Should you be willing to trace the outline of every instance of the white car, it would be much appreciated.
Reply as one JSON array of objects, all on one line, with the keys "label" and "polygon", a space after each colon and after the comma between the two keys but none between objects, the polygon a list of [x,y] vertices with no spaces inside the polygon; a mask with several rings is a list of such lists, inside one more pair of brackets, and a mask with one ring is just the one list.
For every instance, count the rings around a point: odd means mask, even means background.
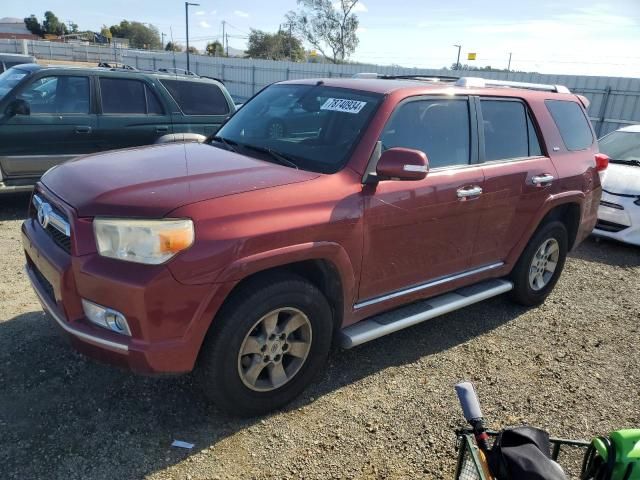
[{"label": "white car", "polygon": [[598,214],[598,222],[593,232],[597,236],[607,237],[627,243],[640,246],[640,125],[633,125],[615,131],[603,137],[599,142],[601,152],[609,156],[610,163],[602,178],[603,192]]}]

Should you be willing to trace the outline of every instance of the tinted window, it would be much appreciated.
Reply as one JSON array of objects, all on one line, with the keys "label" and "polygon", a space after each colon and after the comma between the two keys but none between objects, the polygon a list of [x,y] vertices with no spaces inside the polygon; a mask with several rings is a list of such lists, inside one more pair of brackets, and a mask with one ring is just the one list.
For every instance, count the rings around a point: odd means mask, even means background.
[{"label": "tinted window", "polygon": [[485,151],[485,157],[486,161],[526,157],[540,155],[540,149],[535,131],[527,113],[524,104],[518,101],[481,100],[481,105],[484,131]]},{"label": "tinted window", "polygon": [[25,77],[30,74],[28,73],[30,72],[15,68],[12,68],[0,74],[0,99],[10,91]]},{"label": "tinted window", "polygon": [[137,80],[104,78],[100,78],[100,85],[102,105],[102,112],[106,114],[146,114],[145,87],[143,82]]},{"label": "tinted window", "polygon": [[593,141],[592,133],[587,120],[582,109],[576,102],[555,100],[546,100],[545,103],[552,116],[567,149],[573,151],[586,149],[592,145]]},{"label": "tinted window", "polygon": [[[216,134],[240,153],[257,157],[264,160],[278,162],[267,152],[259,152],[255,149],[267,149],[285,156],[302,169],[325,173],[333,173],[341,169],[349,158],[379,105],[383,95],[355,90],[308,84],[270,85],[236,112]],[[289,98],[285,105],[273,105],[284,97]],[[224,142],[216,142],[214,137],[212,143],[226,149]]]},{"label": "tinted window", "polygon": [[163,114],[164,112],[163,108],[159,101],[157,96],[153,90],[147,85],[145,85],[145,89],[147,100],[147,114]]},{"label": "tinted window", "polygon": [[229,107],[225,96],[217,85],[209,83],[174,80],[161,80],[161,83],[165,86],[184,114],[191,115],[224,115],[229,113]]},{"label": "tinted window", "polygon": [[423,151],[428,157],[430,168],[468,164],[470,160],[470,132],[468,102],[464,100],[420,100],[409,102],[402,105],[395,111],[390,121],[386,126],[381,139],[384,150],[394,147],[402,147],[415,149]]},{"label": "tinted window", "polygon": [[30,104],[31,114],[44,113],[88,114],[90,110],[90,94],[89,79],[86,77],[70,76],[51,76],[40,78],[29,85],[19,96]]}]

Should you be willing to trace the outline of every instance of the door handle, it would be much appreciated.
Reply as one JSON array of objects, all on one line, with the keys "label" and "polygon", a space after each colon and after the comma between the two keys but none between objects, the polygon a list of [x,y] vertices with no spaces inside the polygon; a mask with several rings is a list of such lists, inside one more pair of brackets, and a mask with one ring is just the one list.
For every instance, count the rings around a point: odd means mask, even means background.
[{"label": "door handle", "polygon": [[550,174],[541,174],[543,175],[533,176],[530,182],[534,185],[538,187],[543,187],[549,185],[553,182],[554,178],[554,176]]},{"label": "door handle", "polygon": [[461,200],[466,200],[471,197],[476,197],[482,194],[483,190],[480,186],[471,186],[469,187],[462,187],[457,190],[457,197]]},{"label": "door handle", "polygon": [[90,134],[92,131],[92,127],[90,126],[76,126],[75,131],[75,133],[80,134]]},{"label": "door handle", "polygon": [[164,133],[168,132],[169,128],[168,126],[157,126],[156,128],[156,132],[159,133]]}]

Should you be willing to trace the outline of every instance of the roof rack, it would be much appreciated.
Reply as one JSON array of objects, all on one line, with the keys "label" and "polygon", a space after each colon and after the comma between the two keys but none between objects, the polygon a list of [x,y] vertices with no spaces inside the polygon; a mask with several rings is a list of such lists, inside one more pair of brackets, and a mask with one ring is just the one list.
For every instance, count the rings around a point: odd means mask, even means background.
[{"label": "roof rack", "polygon": [[500,87],[517,88],[546,91],[558,93],[571,93],[569,89],[565,86],[561,85],[542,84],[536,83],[521,82],[489,79],[477,77],[461,77],[456,80],[455,85],[461,87],[476,88],[491,87],[496,86]]},{"label": "roof rack", "polygon": [[119,69],[126,70],[135,71],[138,69],[134,67],[123,63],[111,62],[102,62],[98,63],[98,67],[105,68],[113,70],[121,70]]},{"label": "roof rack", "polygon": [[455,86],[471,88],[497,87],[518,88],[545,91],[560,93],[571,93],[567,86],[501,80],[497,80],[478,77],[465,77],[434,75],[385,75],[372,72],[361,72],[353,75],[353,78],[371,79],[375,78],[380,79],[410,79],[434,82],[452,82]]},{"label": "roof rack", "polygon": [[199,76],[195,73],[191,71],[185,69],[175,68],[160,68],[156,71],[158,72],[167,73],[171,74],[197,77]]}]

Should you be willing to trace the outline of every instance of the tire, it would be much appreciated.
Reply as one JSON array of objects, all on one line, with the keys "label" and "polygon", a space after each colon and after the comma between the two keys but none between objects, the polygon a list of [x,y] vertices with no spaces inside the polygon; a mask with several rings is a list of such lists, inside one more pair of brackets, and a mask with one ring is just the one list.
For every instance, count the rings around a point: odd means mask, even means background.
[{"label": "tire", "polygon": [[[564,266],[568,249],[568,234],[565,225],[558,221],[552,221],[541,226],[532,237],[517,262],[511,274],[511,279],[514,284],[514,288],[511,292],[511,296],[514,301],[525,306],[535,306],[543,303],[553,289],[559,278]],[[552,273],[548,270],[555,264]]]},{"label": "tire", "polygon": [[[330,350],[333,326],[331,310],[326,298],[315,286],[298,276],[279,274],[251,281],[240,288],[226,304],[214,320],[200,355],[198,368],[200,381],[206,396],[226,412],[240,416],[253,416],[263,414],[283,406],[299,395],[323,366]],[[287,333],[287,327],[296,328]]]}]

